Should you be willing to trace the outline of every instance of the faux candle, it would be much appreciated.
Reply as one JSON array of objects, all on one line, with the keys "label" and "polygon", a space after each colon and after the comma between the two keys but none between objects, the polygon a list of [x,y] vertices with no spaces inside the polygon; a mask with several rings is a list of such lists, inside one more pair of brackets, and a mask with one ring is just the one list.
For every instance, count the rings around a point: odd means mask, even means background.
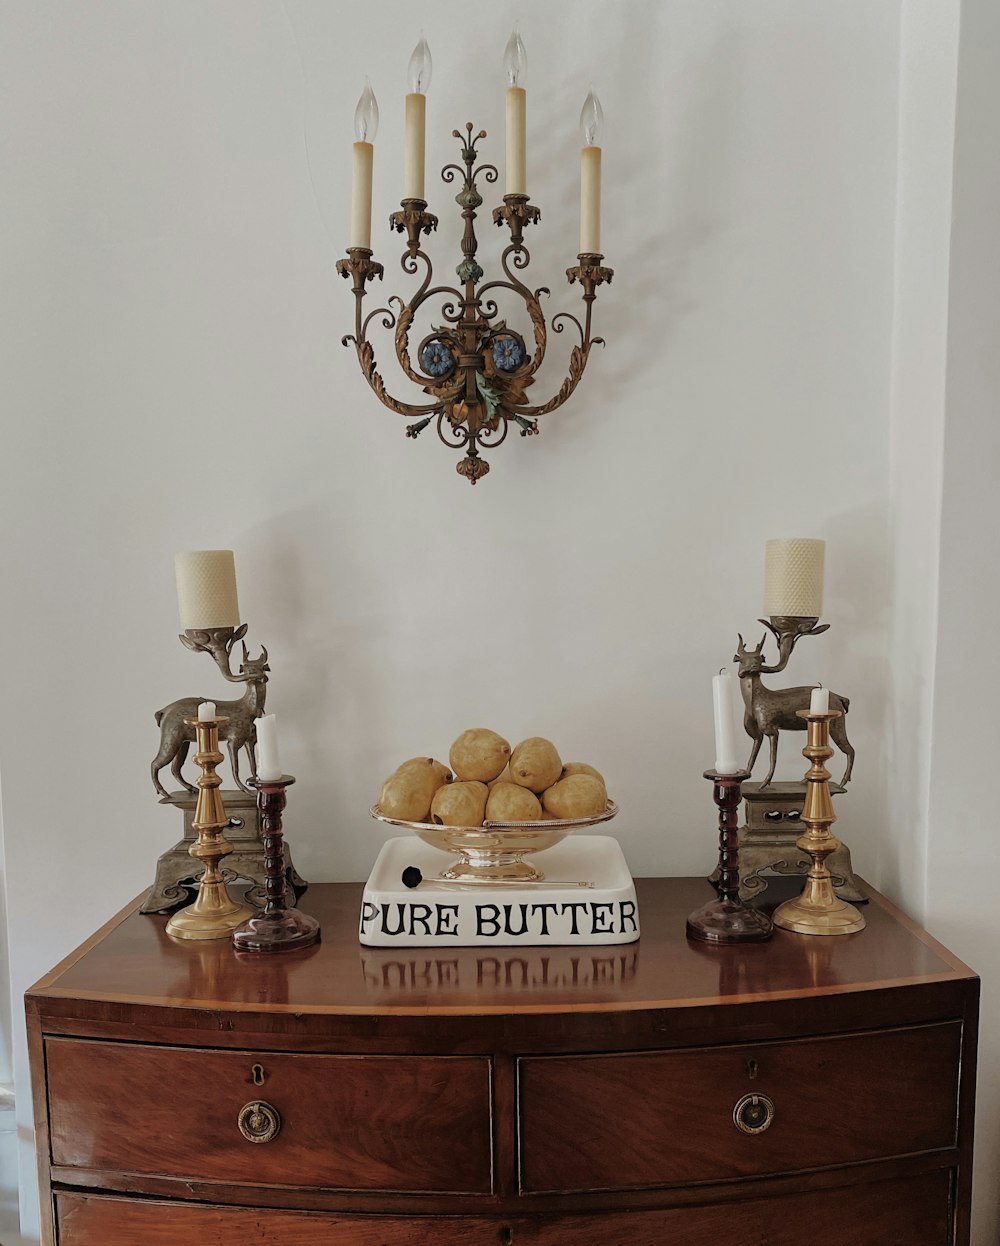
[{"label": "faux candle", "polygon": [[829,710],[829,689],[822,687],[812,689],[810,703],[810,713],[827,713]]},{"label": "faux candle", "polygon": [[720,774],[732,774],[744,769],[737,759],[735,709],[735,681],[730,672],[727,670],[713,677],[713,696],[716,752],[715,769]]},{"label": "faux candle", "polygon": [[526,72],[526,52],[518,30],[514,28],[505,50],[504,63],[508,85],[506,93],[506,194],[527,194],[526,181],[526,92],[521,84]]},{"label": "faux candle", "polygon": [[205,701],[200,704],[198,708],[198,720],[201,722],[214,722],[217,716],[217,710],[216,703],[209,701]]},{"label": "faux candle", "polygon": [[373,177],[373,142],[377,129],[379,116],[377,102],[367,80],[355,112],[355,142],[353,148],[351,227],[349,247],[367,249],[371,247],[372,185]]},{"label": "faux candle", "polygon": [[224,627],[237,627],[240,621],[233,550],[201,550],[180,553],[175,556],[175,572],[181,630],[203,630]]},{"label": "faux candle", "polygon": [[822,614],[825,544],[823,540],[807,538],[768,540],[766,547],[764,613],[769,616],[818,617]]},{"label": "faux candle", "polygon": [[275,714],[269,714],[259,718],[256,723],[257,745],[257,757],[256,776],[258,780],[276,780],[282,777],[282,769],[279,756]]},{"label": "faux candle", "polygon": [[580,254],[601,254],[601,179],[602,149],[597,144],[603,121],[603,111],[595,93],[591,89],[581,110],[580,125],[583,144],[581,151],[581,187]]},{"label": "faux candle", "polygon": [[411,56],[409,67],[409,92],[406,96],[405,107],[404,186],[403,199],[425,199],[425,152],[426,92],[429,86],[432,66],[430,52],[425,38],[422,35]]}]

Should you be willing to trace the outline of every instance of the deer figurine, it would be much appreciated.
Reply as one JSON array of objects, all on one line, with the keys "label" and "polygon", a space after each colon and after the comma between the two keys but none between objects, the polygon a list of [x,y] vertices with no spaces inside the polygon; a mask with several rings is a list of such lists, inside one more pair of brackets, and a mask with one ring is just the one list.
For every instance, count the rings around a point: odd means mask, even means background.
[{"label": "deer figurine", "polygon": [[[765,665],[762,652],[766,637],[752,650],[746,650],[743,639],[739,635],[739,646],[733,660],[739,664],[740,687],[745,706],[744,727],[754,743],[746,769],[751,772],[764,737],[768,737],[770,744],[770,769],[761,787],[769,786],[775,772],[779,730],[806,730],[807,723],[796,711],[809,709],[812,687],[806,686],[771,690],[763,685],[760,675],[782,670],[788,655],[776,666]],[[841,716],[830,721],[830,737],[848,759],[842,783],[850,781],[855,752],[847,737],[845,719],[849,706],[849,699],[831,692],[829,698],[830,710],[840,710]]]},{"label": "deer figurine", "polygon": [[[239,674],[232,674],[228,660],[231,640],[223,661],[217,656],[217,662],[225,677],[231,681],[245,684],[244,695],[238,700],[217,702],[218,716],[229,720],[220,726],[219,737],[227,743],[234,781],[241,790],[250,792],[239,776],[239,751],[245,748],[252,774],[256,773],[255,751],[256,735],[256,718],[263,714],[268,671],[267,650],[262,646],[260,657],[251,659],[242,641],[243,658]],[[182,768],[191,744],[195,741],[195,729],[184,720],[197,718],[199,704],[205,698],[187,697],[178,700],[157,711],[155,718],[161,733],[159,750],[151,765],[151,774],[155,789],[163,798],[169,795],[157,777],[161,769],[169,763],[171,772],[180,784],[190,792],[198,791],[182,776]]]}]

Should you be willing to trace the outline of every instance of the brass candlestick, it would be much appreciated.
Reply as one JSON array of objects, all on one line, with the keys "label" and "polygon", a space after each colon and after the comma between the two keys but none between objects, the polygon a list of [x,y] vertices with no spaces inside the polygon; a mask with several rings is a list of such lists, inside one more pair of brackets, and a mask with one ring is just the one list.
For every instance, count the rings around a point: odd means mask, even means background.
[{"label": "brass candlestick", "polygon": [[286,905],[287,881],[284,860],[282,814],[286,802],[285,789],[295,782],[294,777],[286,774],[276,779],[251,779],[257,790],[264,851],[267,902],[263,912],[251,916],[232,933],[232,941],[237,951],[254,952],[281,952],[310,946],[320,939],[320,927],[316,919]]},{"label": "brass candlestick", "polygon": [[203,940],[227,938],[233,929],[243,923],[254,911],[248,906],[234,902],[228,894],[225,882],[219,870],[219,862],[233,850],[223,833],[229,824],[218,789],[222,782],[215,769],[224,758],[218,747],[219,725],[228,722],[224,717],[211,720],[187,719],[186,723],[196,731],[198,751],[193,759],[203,769],[198,781],[198,799],[193,825],[198,837],[190,849],[190,855],[206,866],[195,901],[173,915],[166,927],[167,933],[176,939]]},{"label": "brass candlestick", "polygon": [[864,929],[866,922],[862,914],[850,904],[835,895],[831,877],[825,859],[842,845],[828,830],[835,820],[829,787],[830,773],[823,763],[834,754],[829,742],[830,723],[841,716],[839,709],[816,713],[802,709],[798,714],[807,722],[808,742],[802,752],[812,763],[804,777],[807,790],[802,814],[807,830],[796,842],[796,846],[810,856],[812,863],[802,895],[779,906],[773,914],[774,925],[794,932],[815,935],[849,934]]}]

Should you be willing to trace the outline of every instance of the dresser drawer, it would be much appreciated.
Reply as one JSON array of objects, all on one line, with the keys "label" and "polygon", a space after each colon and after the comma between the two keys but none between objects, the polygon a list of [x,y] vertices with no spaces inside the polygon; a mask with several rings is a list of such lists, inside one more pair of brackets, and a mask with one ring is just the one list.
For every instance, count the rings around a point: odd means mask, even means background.
[{"label": "dresser drawer", "polygon": [[[52,1164],[59,1167],[167,1175],[209,1181],[365,1190],[489,1193],[492,1187],[491,1067],[486,1057],[350,1056],[221,1051],[51,1038],[45,1044]],[[247,1140],[238,1123],[245,1106],[260,1100],[277,1110],[281,1125],[274,1139],[263,1143]],[[252,1134],[266,1122],[262,1113],[244,1122]]]},{"label": "dresser drawer", "polygon": [[184,1242],[197,1246],[324,1246],[460,1246],[497,1246],[501,1240],[497,1224],[469,1217],[415,1217],[358,1215],[171,1203],[159,1201],[59,1193],[55,1197],[58,1246],[177,1246]]},{"label": "dresser drawer", "polygon": [[951,1241],[950,1173],[940,1170],[914,1177],[763,1200],[750,1199],[724,1205],[542,1217],[422,1217],[362,1216],[188,1204],[65,1193],[55,1194],[58,1246],[175,1246],[179,1243],[211,1243],[215,1246],[466,1246],[622,1246],[662,1246],[667,1242],[683,1246],[804,1246],[927,1246],[943,1246]]},{"label": "dresser drawer", "polygon": [[[566,1192],[680,1184],[796,1171],[948,1148],[956,1144],[961,1025],[956,1022],[828,1038],[620,1055],[532,1057],[519,1060],[520,1182],[523,1193]],[[768,1097],[775,1107],[771,1124],[761,1133],[745,1134],[734,1124],[734,1108],[749,1093]]]},{"label": "dresser drawer", "polygon": [[950,1175],[944,1170],[919,1177],[761,1200],[750,1199],[728,1204],[606,1214],[558,1216],[542,1219],[532,1226],[513,1222],[512,1246],[649,1246],[842,1246],[948,1246],[951,1242]]}]

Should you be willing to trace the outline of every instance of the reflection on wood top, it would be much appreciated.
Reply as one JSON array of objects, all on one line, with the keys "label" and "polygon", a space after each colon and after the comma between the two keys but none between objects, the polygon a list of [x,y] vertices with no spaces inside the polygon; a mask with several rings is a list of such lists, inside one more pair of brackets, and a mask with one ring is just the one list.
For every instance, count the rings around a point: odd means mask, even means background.
[{"label": "reflection on wood top", "polygon": [[467,1016],[679,1009],[884,991],[923,984],[964,984],[975,974],[871,889],[866,930],[855,935],[819,938],[777,930],[771,942],[719,949],[685,939],[686,915],[712,896],[704,879],[637,879],[642,936],[636,944],[608,947],[443,947],[386,949],[362,947],[356,939],[362,884],[320,884],[309,887],[300,904],[322,924],[322,943],[304,951],[275,955],[237,955],[227,941],[179,944],[165,935],[166,917],[140,915],[130,906],[27,993],[45,1013],[60,1000],[73,1000],[77,1016],[89,1015],[84,1001],[171,1008],[358,1017]]}]

